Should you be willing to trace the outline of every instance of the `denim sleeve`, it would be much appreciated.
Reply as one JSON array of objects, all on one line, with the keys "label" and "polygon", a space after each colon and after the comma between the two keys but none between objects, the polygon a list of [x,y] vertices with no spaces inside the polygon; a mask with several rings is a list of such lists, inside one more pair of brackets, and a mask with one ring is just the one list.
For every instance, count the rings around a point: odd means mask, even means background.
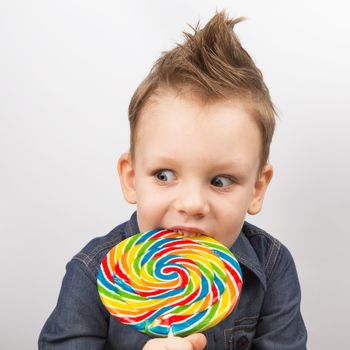
[{"label": "denim sleeve", "polygon": [[57,305],[45,324],[41,332],[39,339],[39,350],[76,350],[87,349],[94,350],[103,349],[106,340],[108,329],[108,315],[101,302],[97,292],[96,281],[93,275],[81,261],[74,259],[67,264],[65,277],[64,277]]},{"label": "denim sleeve", "polygon": [[281,244],[281,247],[272,271],[268,277],[267,291],[264,300],[253,345],[253,349],[258,350],[268,349],[269,350],[275,349],[282,350],[306,350],[307,333],[300,311],[301,292],[296,269],[293,259],[288,249]]}]

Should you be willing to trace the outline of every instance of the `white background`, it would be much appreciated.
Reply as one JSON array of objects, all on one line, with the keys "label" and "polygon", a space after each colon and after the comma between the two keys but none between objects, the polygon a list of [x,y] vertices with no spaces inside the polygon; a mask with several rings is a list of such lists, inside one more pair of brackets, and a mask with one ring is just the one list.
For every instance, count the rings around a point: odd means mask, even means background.
[{"label": "white background", "polygon": [[128,148],[127,108],[131,95],[160,53],[173,47],[175,42],[181,40],[181,32],[200,19],[204,23],[219,9],[226,8],[232,16],[245,16],[249,19],[236,27],[242,42],[262,70],[280,115],[271,155],[275,173],[263,212],[250,220],[266,229],[287,245],[295,258],[302,288],[302,311],[309,333],[309,349],[346,349],[350,309],[349,262],[349,220],[350,144],[349,120],[350,42],[349,8],[346,1],[337,0],[251,1],[100,1],[82,0],[40,1],[0,0],[0,230],[1,236],[0,349],[35,349],[39,331],[55,305],[67,261],[93,237],[106,234],[115,226],[128,218],[133,209],[125,203],[120,192],[116,169],[118,155]]}]

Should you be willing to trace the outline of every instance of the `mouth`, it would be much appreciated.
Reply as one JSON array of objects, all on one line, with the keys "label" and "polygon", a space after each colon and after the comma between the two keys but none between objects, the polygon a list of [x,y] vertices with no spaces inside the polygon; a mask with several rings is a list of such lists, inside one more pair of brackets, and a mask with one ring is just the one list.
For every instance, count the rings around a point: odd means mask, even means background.
[{"label": "mouth", "polygon": [[185,237],[196,237],[202,235],[207,235],[206,232],[198,228],[194,227],[176,226],[172,227],[170,227],[169,230],[175,231],[180,233],[181,234]]}]

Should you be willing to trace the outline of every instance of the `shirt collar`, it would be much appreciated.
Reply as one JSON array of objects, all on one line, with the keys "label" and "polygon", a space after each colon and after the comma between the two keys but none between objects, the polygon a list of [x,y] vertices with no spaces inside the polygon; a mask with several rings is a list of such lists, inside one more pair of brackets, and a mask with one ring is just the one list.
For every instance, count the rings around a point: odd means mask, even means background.
[{"label": "shirt collar", "polygon": [[137,212],[135,211],[131,216],[129,221],[127,223],[125,231],[126,235],[126,239],[127,238],[135,234],[140,233],[140,230],[138,226],[137,219]]},{"label": "shirt collar", "polygon": [[[253,247],[244,233],[245,225],[244,225],[238,237],[235,242],[231,248],[232,253],[233,253],[241,265],[245,266],[247,268],[257,276],[263,287],[266,291],[266,277],[260,262]],[[132,215],[129,221],[126,226],[126,238],[140,232],[137,221],[137,212],[135,211]]]},{"label": "shirt collar", "polygon": [[253,247],[246,236],[244,232],[244,225],[241,232],[231,248],[232,253],[233,253],[241,265],[243,265],[256,275],[260,281],[265,291],[267,287],[266,282],[266,276],[256,253]]}]

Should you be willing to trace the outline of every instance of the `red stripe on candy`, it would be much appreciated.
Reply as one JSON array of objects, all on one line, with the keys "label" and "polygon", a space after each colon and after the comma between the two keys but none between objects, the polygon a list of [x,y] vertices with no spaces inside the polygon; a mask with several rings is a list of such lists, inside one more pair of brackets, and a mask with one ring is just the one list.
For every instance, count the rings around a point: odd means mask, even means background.
[{"label": "red stripe on candy", "polygon": [[163,325],[169,326],[175,323],[184,321],[189,318],[193,316],[194,315],[173,315],[169,317],[165,317],[161,319],[160,324]]},{"label": "red stripe on candy", "polygon": [[216,303],[218,300],[219,291],[218,290],[216,284],[213,284],[212,287],[211,292],[213,296],[212,299],[212,305]]},{"label": "red stripe on candy", "polygon": [[193,301],[198,295],[200,291],[200,289],[196,289],[194,293],[191,294],[187,297],[179,302],[174,304],[174,306],[180,306],[185,305]]},{"label": "red stripe on candy", "polygon": [[173,232],[169,230],[162,230],[152,236],[150,239],[153,240],[160,238],[167,234]]},{"label": "red stripe on candy", "polygon": [[115,271],[116,275],[122,279],[127,283],[130,284],[130,278],[124,273],[120,267],[119,263],[117,263],[115,267]]},{"label": "red stripe on candy", "polygon": [[115,315],[113,316],[122,322],[124,323],[131,324],[136,322],[140,322],[143,321],[154,314],[157,310],[153,310],[155,311],[150,311],[144,314],[137,316],[131,317],[133,316],[126,317],[122,317]]},{"label": "red stripe on candy", "polygon": [[106,277],[110,282],[114,284],[114,280],[113,277],[110,272],[108,264],[108,255],[103,259],[102,263],[103,271],[104,272]]},{"label": "red stripe on candy", "polygon": [[224,261],[223,260],[226,269],[228,270],[233,277],[236,283],[238,290],[241,290],[242,284],[242,279],[240,275],[228,264]]}]

